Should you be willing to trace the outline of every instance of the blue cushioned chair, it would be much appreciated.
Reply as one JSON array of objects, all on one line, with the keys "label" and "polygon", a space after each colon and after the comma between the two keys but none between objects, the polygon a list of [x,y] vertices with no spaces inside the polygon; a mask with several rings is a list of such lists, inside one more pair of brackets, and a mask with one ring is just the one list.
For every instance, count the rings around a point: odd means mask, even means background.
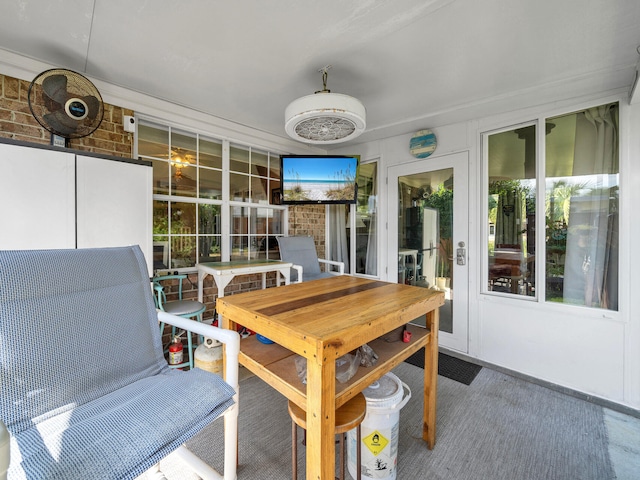
[{"label": "blue cushioned chair", "polygon": [[[293,263],[290,281],[299,283],[303,281],[307,281],[326,277],[334,275],[340,275],[344,274],[344,263],[318,258],[313,238],[308,236],[288,236],[286,237],[277,237],[281,259],[283,261]],[[337,271],[322,271],[319,264],[324,264],[328,268],[334,267],[338,269]]]},{"label": "blue cushioned chair", "polygon": [[[157,471],[157,462],[176,449],[201,478],[236,479],[239,334],[156,310],[145,260],[140,248],[136,246],[97,249],[30,251],[0,251],[0,418],[10,434],[9,479],[133,479],[148,470]],[[170,369],[164,359],[158,325],[159,320],[224,342],[226,356],[225,381],[218,375],[199,369],[184,371]],[[225,421],[224,478],[185,448],[183,443],[220,415]],[[44,269],[53,273],[44,281],[36,281],[33,274]],[[1,444],[0,460],[7,453]]]},{"label": "blue cushioned chair", "polygon": [[[165,312],[186,318],[191,318],[201,322],[203,313],[207,307],[203,303],[195,300],[183,299],[183,282],[188,276],[184,274],[174,274],[170,275],[158,276],[153,278],[154,289],[156,294],[156,307]],[[187,333],[187,344],[188,361],[178,364],[170,365],[170,368],[181,368],[185,366],[193,367],[193,350],[195,347],[192,341],[192,335]],[[167,301],[167,296],[163,282],[169,281],[178,280],[178,300]],[[165,324],[161,321],[160,328],[161,336],[164,331]],[[176,334],[176,327],[172,325],[172,340]],[[203,343],[203,338],[199,337],[199,342]]]}]

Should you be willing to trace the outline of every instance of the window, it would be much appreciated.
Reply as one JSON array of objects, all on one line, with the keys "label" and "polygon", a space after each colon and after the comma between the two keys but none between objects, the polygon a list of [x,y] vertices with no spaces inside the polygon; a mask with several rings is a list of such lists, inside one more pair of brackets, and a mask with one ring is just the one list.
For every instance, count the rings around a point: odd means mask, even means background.
[{"label": "window", "polygon": [[378,230],[377,221],[377,162],[360,163],[357,174],[357,205],[329,205],[329,257],[332,260],[345,262],[345,272],[369,276],[378,276],[377,254],[378,256],[377,241]]},{"label": "window", "polygon": [[280,186],[280,164],[279,157],[274,155],[239,146],[230,146],[230,175],[231,225],[231,260],[247,258],[279,258],[276,236],[282,234],[282,211],[264,207],[247,207],[246,203],[258,204],[268,206],[272,191]]},{"label": "window", "polygon": [[[487,290],[509,295],[536,296],[536,275],[544,284],[544,301],[614,310],[618,309],[618,236],[619,226],[618,209],[619,189],[618,104],[614,103],[542,120],[535,124],[484,135],[486,164],[488,169],[487,268]],[[544,232],[544,252],[536,253],[536,220]],[[536,145],[544,149],[544,169],[538,169]],[[539,183],[543,184],[544,198],[537,198],[536,193]],[[537,139],[537,129],[544,125],[543,140]],[[538,182],[538,171],[544,170],[545,180]],[[536,211],[544,213],[544,219],[536,219]]]},{"label": "window", "polygon": [[[283,234],[284,208],[270,205],[271,192],[279,187],[279,156],[239,145],[231,146],[226,142],[166,126],[140,121],[138,131],[138,156],[153,163],[153,219],[154,269],[171,269],[190,268],[199,262],[249,258],[279,258],[275,236]],[[227,181],[229,186],[227,190],[223,187]]]},{"label": "window", "polygon": [[488,243],[488,290],[514,295],[535,296],[535,274],[536,261],[535,250],[536,162],[536,125],[531,125],[487,135],[488,179]]},{"label": "window", "polygon": [[551,301],[614,310],[618,309],[618,232],[619,228],[618,207],[619,191],[618,104],[610,104],[548,119],[547,124],[549,132],[546,139],[545,225],[546,263],[546,300]]}]

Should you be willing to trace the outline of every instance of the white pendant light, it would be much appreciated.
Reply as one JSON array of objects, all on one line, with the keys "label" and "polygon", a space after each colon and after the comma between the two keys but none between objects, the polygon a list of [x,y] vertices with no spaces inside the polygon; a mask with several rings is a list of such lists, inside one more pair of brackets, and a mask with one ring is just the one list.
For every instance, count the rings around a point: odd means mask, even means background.
[{"label": "white pendant light", "polygon": [[285,111],[285,129],[288,135],[294,139],[305,143],[316,144],[331,144],[344,142],[355,138],[365,131],[366,123],[366,109],[358,99],[347,95],[331,93],[326,87],[327,77],[327,70],[332,67],[329,65],[319,70],[323,75],[323,89],[312,94],[296,99],[288,105]]}]

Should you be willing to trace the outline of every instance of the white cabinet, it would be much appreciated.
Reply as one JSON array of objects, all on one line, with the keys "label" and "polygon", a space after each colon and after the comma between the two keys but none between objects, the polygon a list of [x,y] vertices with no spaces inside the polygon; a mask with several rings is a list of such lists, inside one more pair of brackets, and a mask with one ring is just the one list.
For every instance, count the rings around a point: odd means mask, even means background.
[{"label": "white cabinet", "polygon": [[75,248],[75,155],[71,153],[37,149],[0,143],[0,249],[40,249]]},{"label": "white cabinet", "polygon": [[77,248],[117,246],[138,244],[144,252],[148,267],[152,273],[152,168],[147,165],[128,163],[78,155],[76,171],[77,225]]},{"label": "white cabinet", "polygon": [[120,246],[138,244],[146,256],[149,272],[152,272],[152,169],[150,164],[109,157],[104,158],[71,152],[0,143],[0,249],[82,248]]}]

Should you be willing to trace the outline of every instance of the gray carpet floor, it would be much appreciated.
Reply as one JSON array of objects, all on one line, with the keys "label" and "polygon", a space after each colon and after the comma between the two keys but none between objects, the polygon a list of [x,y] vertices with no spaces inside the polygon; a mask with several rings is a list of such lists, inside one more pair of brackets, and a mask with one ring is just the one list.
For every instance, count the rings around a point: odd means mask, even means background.
[{"label": "gray carpet floor", "polygon": [[[429,452],[421,439],[422,385],[423,369],[404,363],[393,371],[413,390],[412,398],[400,413],[400,437],[398,451],[398,479],[463,480],[562,480],[573,479],[588,480],[627,479],[617,474],[611,458],[607,426],[603,407],[483,367],[471,385],[467,386],[444,377],[438,377],[437,445]],[[256,377],[250,377],[240,382],[239,457],[238,480],[291,479],[291,426],[284,397]],[[222,470],[222,422],[215,422],[187,443],[192,451],[216,468]],[[169,456],[160,464],[169,479],[191,479],[196,477],[187,472],[179,459]],[[623,452],[622,462],[639,457],[638,444],[632,445],[640,436],[617,439],[618,452]],[[299,447],[299,471],[304,479],[304,447]],[[623,415],[622,420],[635,428],[637,419]]]}]

